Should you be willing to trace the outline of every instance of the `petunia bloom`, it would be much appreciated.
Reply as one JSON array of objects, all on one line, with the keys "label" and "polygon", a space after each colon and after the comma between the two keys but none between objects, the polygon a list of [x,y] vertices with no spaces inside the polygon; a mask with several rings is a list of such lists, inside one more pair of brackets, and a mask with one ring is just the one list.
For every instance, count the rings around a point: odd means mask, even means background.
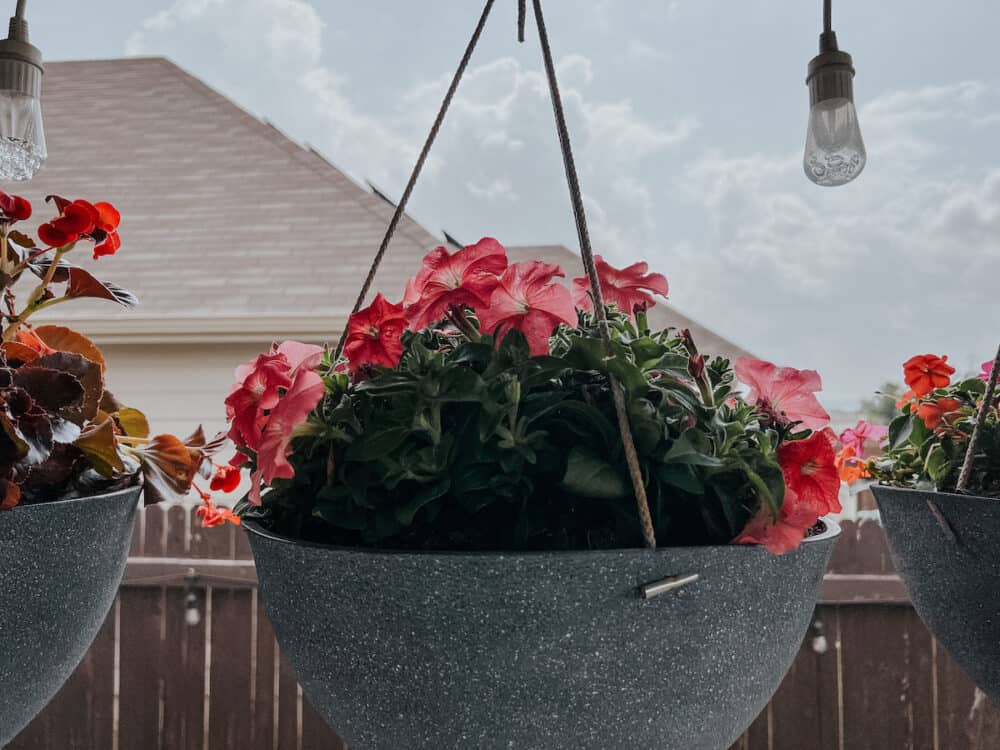
[{"label": "petunia bloom", "polygon": [[919,404],[917,414],[924,422],[928,429],[935,430],[944,423],[951,423],[962,416],[958,411],[962,405],[960,401],[952,398],[941,398],[936,400]]},{"label": "petunia bloom", "polygon": [[287,459],[291,452],[291,443],[294,429],[306,421],[325,393],[325,384],[318,374],[310,369],[298,368],[295,373],[294,379],[275,407],[269,413],[261,437],[257,458],[258,466],[250,496],[251,503],[260,504],[260,480],[269,485],[276,478],[293,478],[294,469]]},{"label": "petunia bloom", "polygon": [[[667,297],[669,290],[667,278],[660,273],[648,273],[648,263],[639,262],[622,269],[615,268],[598,255],[595,260],[602,295],[606,304],[614,303],[619,311],[634,317],[636,309],[645,310],[655,304],[652,293]],[[588,311],[593,309],[593,301],[590,295],[591,286],[589,277],[585,276],[573,280],[574,301],[577,306]]]},{"label": "petunia bloom", "polygon": [[978,377],[983,381],[988,382],[990,378],[994,364],[994,360],[988,360],[982,364],[982,369],[981,373]]},{"label": "petunia bloom", "polygon": [[904,365],[904,378],[906,383],[918,397],[923,397],[938,388],[946,387],[950,382],[950,376],[955,373],[955,368],[947,363],[947,356],[942,357],[931,354],[913,356]]},{"label": "petunia bloom", "polygon": [[347,339],[342,352],[348,361],[350,370],[356,373],[363,365],[372,364],[390,368],[395,367],[399,362],[403,349],[401,337],[406,325],[406,315],[403,304],[389,303],[380,292],[370,305],[354,314],[350,318]]},{"label": "petunia bloom", "polygon": [[813,430],[821,430],[829,424],[830,416],[823,408],[814,394],[823,389],[820,375],[812,370],[798,370],[794,368],[780,368],[771,363],[747,357],[739,357],[735,363],[735,371],[739,380],[750,388],[747,400],[767,413],[780,424],[801,423],[803,427]]},{"label": "petunia bloom", "polygon": [[509,266],[504,272],[486,308],[478,311],[481,328],[486,332],[498,331],[497,340],[502,340],[504,334],[512,328],[519,330],[524,334],[533,356],[543,355],[549,353],[549,341],[555,328],[561,323],[574,327],[577,322],[577,314],[569,290],[557,283],[552,283],[552,278],[564,275],[558,266],[537,261],[527,261]]},{"label": "petunia bloom", "polygon": [[736,543],[760,545],[777,555],[788,553],[798,548],[805,537],[806,531],[817,523],[818,517],[810,508],[800,503],[793,492],[786,490],[784,501],[777,519],[773,518],[768,510],[763,508],[754,516],[736,539]]},{"label": "petunia bloom", "polygon": [[888,427],[884,426],[871,424],[863,420],[859,420],[856,426],[843,431],[839,437],[840,442],[845,446],[852,446],[859,457],[864,455],[866,444],[869,440],[876,445],[888,436]]},{"label": "petunia bloom", "polygon": [[419,331],[447,317],[450,311],[469,307],[478,311],[489,303],[492,294],[498,283],[498,277],[507,268],[508,262],[505,249],[494,238],[484,238],[477,243],[450,254],[444,247],[438,247],[424,257],[423,266],[417,275],[407,283],[403,301],[410,330]]},{"label": "petunia bloom", "polygon": [[792,491],[800,504],[808,504],[816,513],[817,518],[828,513],[840,512],[841,506],[839,501],[840,479],[836,463],[836,453],[830,435],[825,431],[815,433],[806,439],[785,442],[778,448],[777,455],[784,475],[786,487]]},{"label": "petunia bloom", "polygon": [[7,224],[27,220],[32,215],[32,207],[30,202],[26,199],[20,196],[10,195],[0,190],[0,220]]},{"label": "petunia bloom", "polygon": [[235,373],[236,381],[225,401],[228,419],[231,423],[229,437],[239,447],[245,447],[257,452],[266,425],[268,412],[276,407],[283,391],[291,386],[295,372],[299,369],[315,370],[324,354],[321,347],[287,340],[280,345],[274,344],[269,352],[237,368]]}]

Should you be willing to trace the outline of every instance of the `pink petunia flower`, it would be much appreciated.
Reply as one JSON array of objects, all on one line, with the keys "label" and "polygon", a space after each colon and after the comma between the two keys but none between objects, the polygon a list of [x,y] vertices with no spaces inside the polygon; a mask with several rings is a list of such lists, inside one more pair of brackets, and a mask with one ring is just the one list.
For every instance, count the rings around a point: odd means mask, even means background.
[{"label": "pink petunia flower", "polygon": [[888,426],[874,425],[860,419],[855,427],[844,430],[839,437],[840,442],[845,446],[854,448],[858,456],[864,456],[866,442],[870,441],[877,445],[888,436]]},{"label": "pink petunia flower", "polygon": [[438,247],[425,257],[421,271],[407,283],[403,301],[405,307],[408,329],[418,331],[446,317],[450,309],[460,310],[469,307],[477,310],[487,305],[498,282],[498,277],[508,265],[505,248],[493,238],[484,238],[477,243],[450,254],[444,247]]},{"label": "pink petunia flower", "polygon": [[[610,265],[598,255],[595,259],[602,295],[606,304],[615,303],[619,311],[634,317],[636,309],[646,310],[655,304],[652,293],[667,297],[669,286],[666,277],[658,273],[648,273],[648,263],[639,262],[620,270]],[[574,301],[577,306],[588,311],[593,310],[593,301],[589,293],[591,288],[589,277],[584,276],[573,280]]]},{"label": "pink petunia flower", "polygon": [[577,322],[577,314],[569,290],[556,283],[552,283],[552,278],[564,275],[558,266],[537,261],[528,261],[511,265],[504,271],[487,307],[478,313],[480,324],[484,333],[491,333],[499,328],[497,340],[502,340],[504,333],[512,328],[520,330],[526,337],[533,357],[549,353],[549,340],[554,330],[561,322],[574,327]]},{"label": "pink petunia flower", "polygon": [[323,354],[321,347],[287,340],[280,345],[274,344],[269,353],[261,355],[237,368],[235,374],[237,380],[226,399],[227,417],[231,423],[229,437],[239,447],[245,447],[255,451],[259,449],[261,437],[267,421],[267,413],[279,404],[281,390],[289,388],[297,370],[313,370],[318,366]]},{"label": "pink petunia flower", "polygon": [[771,363],[747,357],[741,357],[735,361],[735,371],[739,380],[750,388],[747,400],[771,415],[778,423],[785,424],[799,421],[806,429],[821,430],[829,424],[830,416],[823,408],[814,394],[822,389],[821,378],[816,371],[791,368],[780,368]]},{"label": "pink petunia flower", "polygon": [[250,498],[255,505],[260,503],[260,480],[268,485],[276,478],[293,478],[294,469],[287,459],[291,452],[291,443],[294,429],[304,422],[325,394],[325,385],[321,377],[313,370],[300,368],[295,373],[294,379],[275,407],[269,413],[262,434],[257,456],[258,470],[254,475],[254,483]]}]

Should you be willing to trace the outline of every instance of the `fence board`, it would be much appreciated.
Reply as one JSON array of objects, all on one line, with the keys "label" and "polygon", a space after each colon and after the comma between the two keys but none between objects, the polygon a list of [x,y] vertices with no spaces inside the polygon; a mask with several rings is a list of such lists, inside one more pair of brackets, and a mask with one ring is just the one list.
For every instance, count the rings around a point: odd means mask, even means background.
[{"label": "fence board", "polygon": [[213,750],[224,750],[249,747],[251,738],[249,716],[253,703],[251,692],[252,678],[251,655],[254,649],[251,639],[251,591],[210,587],[209,592],[211,611],[211,654],[209,712],[209,747]]},{"label": "fence board", "polygon": [[[163,646],[164,606],[164,589],[124,589],[121,595],[119,626],[120,674],[119,691],[119,750],[165,750],[161,743],[162,693],[165,679],[170,675],[158,669]],[[154,511],[147,516],[147,521],[151,521],[161,515]],[[147,532],[153,524],[147,523]],[[147,551],[150,538],[147,533]]]},{"label": "fence board", "polygon": [[[163,750],[203,750],[206,640],[205,593],[203,589],[167,589],[165,593],[165,637],[161,651],[161,673],[165,675],[164,691]],[[197,596],[198,623],[190,626],[186,619],[186,599],[189,592]]]}]

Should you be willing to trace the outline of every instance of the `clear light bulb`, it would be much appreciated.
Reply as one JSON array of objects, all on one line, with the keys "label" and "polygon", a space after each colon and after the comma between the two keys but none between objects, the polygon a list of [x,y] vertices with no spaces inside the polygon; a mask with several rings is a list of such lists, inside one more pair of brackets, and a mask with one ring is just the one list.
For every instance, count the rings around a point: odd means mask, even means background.
[{"label": "clear light bulb", "polygon": [[854,102],[853,83],[855,72],[851,56],[838,48],[836,33],[827,30],[820,37],[820,54],[809,62],[807,82],[810,94],[810,111],[803,164],[806,175],[814,183],[821,186],[839,186],[856,179],[864,169],[867,157]]},{"label": "clear light bulb", "polygon": [[820,186],[837,186],[845,184],[856,178],[864,169],[867,157],[854,103],[850,99],[841,97],[818,102],[811,108],[805,149],[804,168],[809,179]]},{"label": "clear light bulb", "polygon": [[31,179],[41,168],[47,156],[39,98],[11,90],[2,90],[0,94],[0,180],[10,180],[21,181]]},{"label": "clear light bulb", "polygon": [[23,17],[23,2],[19,2],[17,15],[11,19],[8,38],[0,41],[0,180],[29,180],[40,170],[47,157],[40,102],[43,70],[41,52],[29,43],[27,23]]}]

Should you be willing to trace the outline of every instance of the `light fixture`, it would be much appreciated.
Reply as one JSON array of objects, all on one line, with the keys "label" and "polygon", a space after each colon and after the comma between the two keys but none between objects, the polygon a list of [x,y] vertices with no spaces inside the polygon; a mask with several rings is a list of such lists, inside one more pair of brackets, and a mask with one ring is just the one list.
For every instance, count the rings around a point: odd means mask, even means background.
[{"label": "light fixture", "polygon": [[0,40],[0,180],[28,180],[40,170],[47,156],[40,105],[41,79],[43,72],[41,51],[29,43],[27,22],[24,17],[25,0],[18,0],[15,15],[10,20],[8,39]]},{"label": "light fixture", "polygon": [[807,83],[810,94],[810,113],[804,159],[804,169],[810,180],[821,186],[839,186],[854,180],[864,169],[867,157],[858,121],[853,94],[853,80],[855,72],[851,55],[838,49],[836,33],[832,29],[832,0],[824,0],[824,30],[820,37],[820,54],[811,60],[808,67]]}]

